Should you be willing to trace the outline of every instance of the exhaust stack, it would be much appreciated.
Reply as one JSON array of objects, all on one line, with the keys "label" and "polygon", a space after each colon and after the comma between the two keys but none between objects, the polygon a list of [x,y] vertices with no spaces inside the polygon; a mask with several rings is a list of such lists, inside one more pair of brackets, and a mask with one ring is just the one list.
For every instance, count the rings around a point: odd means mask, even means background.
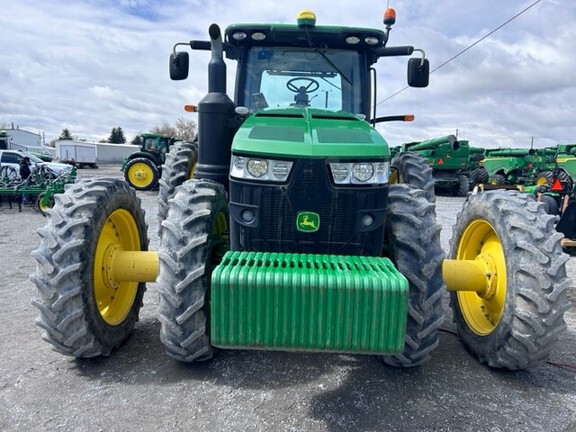
[{"label": "exhaust stack", "polygon": [[211,59],[208,66],[208,93],[198,104],[198,162],[195,173],[195,178],[208,178],[224,185],[228,191],[228,180],[232,141],[236,130],[233,122],[235,105],[226,93],[226,65],[223,58],[224,50],[221,31],[218,25],[212,24],[209,29],[211,44]]}]

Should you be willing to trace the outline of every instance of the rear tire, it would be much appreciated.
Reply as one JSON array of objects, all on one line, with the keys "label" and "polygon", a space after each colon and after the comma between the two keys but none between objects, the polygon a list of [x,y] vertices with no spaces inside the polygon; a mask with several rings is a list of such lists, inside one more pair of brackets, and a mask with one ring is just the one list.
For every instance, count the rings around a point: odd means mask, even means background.
[{"label": "rear tire", "polygon": [[436,202],[435,189],[435,182],[432,171],[426,158],[420,154],[415,152],[405,152],[397,154],[392,160],[391,167],[393,168],[390,180],[390,184],[410,184],[417,188],[424,190],[427,198],[431,202]]},{"label": "rear tire", "polygon": [[36,272],[30,276],[37,288],[31,303],[41,311],[36,323],[44,330],[43,339],[53,345],[53,349],[63,354],[78,357],[107,356],[128,338],[137,320],[145,289],[145,283],[121,282],[111,285],[105,282],[101,269],[104,265],[106,252],[114,248],[129,251],[144,251],[149,248],[144,213],[133,189],[125,181],[114,179],[89,179],[69,186],[64,194],[55,195],[55,207],[46,210],[47,224],[37,231],[41,238],[40,247],[31,254],[37,260]]},{"label": "rear tire", "polygon": [[461,197],[465,197],[468,193],[470,188],[470,181],[468,176],[466,175],[458,175],[458,183],[457,196]]},{"label": "rear tire", "polygon": [[409,308],[404,352],[398,355],[378,357],[386,364],[398,367],[409,367],[418,366],[428,361],[432,352],[438,345],[437,331],[444,319],[443,314],[442,299],[444,283],[442,278],[441,267],[444,255],[440,245],[440,225],[436,223],[435,206],[428,200],[424,191],[405,184],[390,185],[389,194],[389,214],[387,220],[385,254],[393,261],[397,268],[409,281]]},{"label": "rear tire", "polygon": [[554,176],[552,171],[542,171],[537,174],[536,177],[535,185],[540,186],[551,185],[554,179]]},{"label": "rear tire", "polygon": [[474,169],[471,173],[470,180],[470,190],[471,190],[477,185],[485,183],[488,183],[489,177],[488,173],[485,168],[481,167],[482,168],[478,168]]},{"label": "rear tire", "polygon": [[470,197],[457,217],[453,232],[450,255],[451,259],[482,260],[488,266],[487,271],[491,276],[489,292],[481,295],[474,292],[459,291],[451,293],[451,303],[459,337],[470,352],[482,363],[494,368],[523,369],[537,365],[547,360],[559,335],[567,329],[562,315],[571,307],[565,292],[571,281],[567,278],[565,265],[569,257],[563,253],[560,242],[562,235],[554,230],[554,217],[545,214],[543,206],[539,205],[527,195],[518,192],[497,190],[475,194]]},{"label": "rear tire", "polygon": [[126,181],[135,189],[141,191],[145,191],[154,189],[158,186],[159,172],[158,167],[150,160],[146,158],[136,158],[127,162],[127,163],[124,169],[124,176]]},{"label": "rear tire", "polygon": [[198,158],[197,142],[191,142],[184,141],[174,143],[166,157],[159,183],[158,208],[159,235],[161,236],[162,228],[162,222],[165,220],[168,213],[169,199],[173,197],[177,187],[193,177],[194,171]]},{"label": "rear tire", "polygon": [[493,185],[504,185],[508,182],[506,182],[506,178],[504,175],[500,174],[494,174],[490,182]]},{"label": "rear tire", "polygon": [[169,356],[184,362],[200,361],[212,358],[214,350],[210,342],[210,280],[213,269],[219,262],[228,246],[228,208],[223,185],[207,180],[189,180],[179,187],[174,197],[170,202],[167,218],[163,223],[163,234],[159,250],[160,270],[158,281],[160,298],[158,311],[161,324],[160,338]]},{"label": "rear tire", "polygon": [[541,197],[541,201],[544,205],[545,212],[550,215],[555,216],[559,215],[559,206],[557,201],[552,196],[546,195],[542,195]]},{"label": "rear tire", "polygon": [[538,186],[552,186],[555,179],[558,179],[564,186],[564,191],[571,191],[573,187],[573,181],[570,175],[563,169],[558,169],[556,178],[553,171],[544,171],[537,174],[535,184]]}]

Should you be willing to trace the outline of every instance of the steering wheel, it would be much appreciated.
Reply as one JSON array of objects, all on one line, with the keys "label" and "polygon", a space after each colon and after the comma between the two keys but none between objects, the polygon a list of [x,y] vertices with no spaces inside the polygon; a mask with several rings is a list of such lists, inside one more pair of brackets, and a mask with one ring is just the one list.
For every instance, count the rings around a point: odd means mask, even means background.
[{"label": "steering wheel", "polygon": [[[316,91],[319,87],[319,83],[315,79],[304,77],[297,77],[291,79],[286,83],[286,87],[291,91],[295,93],[311,93]],[[309,84],[303,85],[299,86],[295,83],[302,81]]]}]

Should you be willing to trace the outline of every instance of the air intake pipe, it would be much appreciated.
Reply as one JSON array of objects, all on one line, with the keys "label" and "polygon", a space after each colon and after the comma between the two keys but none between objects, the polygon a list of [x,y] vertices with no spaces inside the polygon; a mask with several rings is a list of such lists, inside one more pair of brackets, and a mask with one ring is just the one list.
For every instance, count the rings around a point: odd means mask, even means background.
[{"label": "air intake pipe", "polygon": [[231,144],[237,128],[234,123],[235,113],[235,105],[226,93],[226,65],[223,58],[224,51],[221,31],[218,25],[212,24],[209,29],[211,44],[211,59],[208,66],[208,93],[198,104],[198,162],[195,172],[195,178],[207,178],[222,184],[228,189],[228,178],[231,155]]}]

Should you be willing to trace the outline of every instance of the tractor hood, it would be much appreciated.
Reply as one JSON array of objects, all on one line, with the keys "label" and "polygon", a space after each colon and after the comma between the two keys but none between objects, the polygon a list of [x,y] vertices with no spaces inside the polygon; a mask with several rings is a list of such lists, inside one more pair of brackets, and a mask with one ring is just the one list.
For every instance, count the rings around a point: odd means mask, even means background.
[{"label": "tractor hood", "polygon": [[389,148],[383,137],[364,120],[350,113],[308,108],[294,107],[286,109],[268,109],[257,112],[248,117],[236,134],[231,148],[234,153],[295,157],[382,158],[390,158]]}]

